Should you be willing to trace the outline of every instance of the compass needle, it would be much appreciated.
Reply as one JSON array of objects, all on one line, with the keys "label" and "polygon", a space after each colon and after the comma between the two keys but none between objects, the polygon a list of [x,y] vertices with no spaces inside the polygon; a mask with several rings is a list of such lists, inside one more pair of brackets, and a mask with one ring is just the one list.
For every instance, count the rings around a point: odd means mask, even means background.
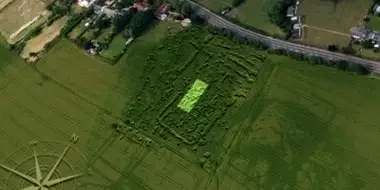
[{"label": "compass needle", "polygon": [[42,184],[46,184],[50,179],[57,168],[61,162],[63,158],[67,152],[70,147],[70,144],[68,144],[65,149],[62,153],[61,155],[55,164],[51,169],[48,174],[44,179],[42,183]]},{"label": "compass needle", "polygon": [[46,181],[48,182],[41,184],[44,186],[50,187],[64,182],[77,178],[82,176],[84,174],[75,174],[75,175],[64,177],[50,181]]},{"label": "compass needle", "polygon": [[18,171],[14,169],[8,167],[4,165],[0,164],[0,167],[20,177],[36,185],[39,185],[39,182],[35,179]]},{"label": "compass needle", "polygon": [[24,190],[39,190],[39,187],[37,186],[30,186],[26,188],[21,189]]},{"label": "compass needle", "polygon": [[34,153],[35,165],[36,174],[36,178],[38,182],[41,182],[42,178],[42,176],[39,164],[38,158],[34,147],[33,149]]}]

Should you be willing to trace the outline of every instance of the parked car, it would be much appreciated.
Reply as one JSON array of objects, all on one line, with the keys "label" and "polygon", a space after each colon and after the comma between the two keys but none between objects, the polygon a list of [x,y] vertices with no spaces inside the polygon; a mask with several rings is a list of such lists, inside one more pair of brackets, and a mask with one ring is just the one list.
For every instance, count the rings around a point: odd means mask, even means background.
[{"label": "parked car", "polygon": [[223,16],[227,14],[227,13],[231,11],[231,7],[227,7],[223,9],[221,13],[222,16],[223,14]]}]

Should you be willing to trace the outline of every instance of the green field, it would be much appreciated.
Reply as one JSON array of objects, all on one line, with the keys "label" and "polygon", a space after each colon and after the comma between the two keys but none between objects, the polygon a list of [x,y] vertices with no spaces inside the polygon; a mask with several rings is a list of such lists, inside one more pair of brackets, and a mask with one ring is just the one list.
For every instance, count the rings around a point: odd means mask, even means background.
[{"label": "green field", "polygon": [[[213,36],[204,31],[191,30],[172,38],[168,38],[150,54],[143,75],[144,84],[132,104],[127,104],[125,113],[127,125],[137,127],[146,132],[166,146],[170,147],[201,166],[210,173],[216,173],[208,189],[311,189],[376,189],[380,184],[376,179],[379,175],[377,146],[370,146],[380,143],[376,109],[380,106],[377,96],[380,90],[377,80],[367,78],[321,66],[314,66],[285,57],[270,55],[256,51],[246,46],[239,46],[219,36]],[[199,79],[208,84],[208,89],[202,96],[189,114],[176,107],[195,79]]]},{"label": "green field", "polygon": [[367,27],[369,27],[373,29],[373,30],[380,31],[380,17],[378,16],[372,16],[367,24]]},{"label": "green field", "polygon": [[119,35],[115,36],[112,41],[109,45],[107,49],[103,52],[102,51],[101,56],[111,59],[113,59],[121,53],[122,53],[124,48],[125,48],[125,44],[126,40],[124,38],[120,33]]},{"label": "green field", "polygon": [[274,35],[283,37],[285,35],[283,31],[278,27],[270,22],[270,19],[268,15],[268,11],[277,3],[278,3],[278,0],[248,0],[240,6],[232,10],[228,15],[229,16],[235,18],[246,25],[251,26],[260,30],[264,31],[270,35]]},{"label": "green field", "polygon": [[[68,40],[63,39],[40,60],[35,67],[28,65],[4,48],[0,48],[0,120],[3,124],[0,128],[0,163],[35,177],[33,150],[31,144],[35,146],[42,172],[45,176],[71,140],[79,138],[70,148],[56,172],[51,175],[53,179],[83,172],[84,176],[56,186],[56,189],[102,190],[106,189],[125,190],[168,190],[187,189],[191,190],[238,189],[260,190],[273,189],[337,189],[342,190],[379,189],[380,155],[376,150],[380,142],[380,120],[376,112],[380,106],[378,96],[380,89],[378,80],[321,66],[315,66],[288,58],[258,51],[249,46],[236,44],[224,37],[212,34],[204,29],[193,28],[181,31],[172,23],[161,23],[134,42],[116,65],[112,66],[87,55]],[[178,105],[197,79],[207,83],[207,88],[189,113],[183,111]],[[0,167],[0,189],[22,189],[32,185]]]}]

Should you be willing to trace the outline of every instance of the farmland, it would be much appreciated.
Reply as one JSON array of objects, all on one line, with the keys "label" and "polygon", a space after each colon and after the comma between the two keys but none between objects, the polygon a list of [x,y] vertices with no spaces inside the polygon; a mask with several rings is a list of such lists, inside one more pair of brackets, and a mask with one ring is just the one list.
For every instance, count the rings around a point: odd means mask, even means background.
[{"label": "farmland", "polygon": [[[132,43],[118,63],[112,66],[86,54],[68,39],[62,39],[34,66],[26,65],[15,55],[0,47],[0,83],[0,119],[4,127],[0,127],[0,162],[34,176],[33,149],[27,145],[37,139],[36,150],[39,154],[41,169],[45,174],[71,140],[79,138],[72,146],[53,177],[65,176],[81,172],[85,173],[83,177],[62,184],[56,189],[78,189],[91,190],[110,189],[157,190],[192,189],[292,189],[378,189],[379,163],[379,119],[376,112],[380,104],[378,97],[380,87],[377,80],[321,66],[315,66],[286,57],[261,52],[246,45],[235,44],[230,40],[201,28],[180,29],[170,22],[157,25]],[[0,188],[11,189],[20,189],[27,186],[21,179],[0,169]],[[183,109],[179,106],[184,99],[188,100]]]},{"label": "farmland", "polygon": [[[54,173],[53,177],[62,177],[84,171],[86,175],[75,181],[81,183],[67,182],[57,189],[71,189],[150,189],[154,188],[167,189],[194,189],[206,177],[203,171],[177,155],[170,150],[155,143],[150,143],[149,149],[132,136],[122,139],[111,130],[110,124],[120,122],[120,112],[117,106],[127,104],[130,91],[118,85],[120,76],[116,68],[85,55],[68,41],[62,40],[39,62],[37,68],[26,66],[16,55],[10,54],[6,49],[0,49],[0,53],[4,61],[1,72],[1,119],[3,126],[0,131],[2,147],[0,153],[1,163],[25,171],[32,176],[34,164],[31,149],[27,147],[32,140],[37,140],[38,145],[36,149],[39,155],[42,172],[46,174],[48,169],[46,164],[53,164],[75,133],[74,137],[79,139],[68,152],[64,162],[58,167],[59,173]],[[10,189],[25,187],[26,183],[16,176],[0,170],[1,188]],[[180,178],[186,178],[188,183],[180,183]],[[137,133],[139,139],[150,139]],[[126,78],[122,80],[127,83]]]},{"label": "farmland", "polygon": [[9,43],[13,43],[20,39],[22,35],[26,34],[32,28],[42,23],[47,17],[49,13],[45,11],[45,6],[46,6],[45,2],[38,0],[15,0],[0,11],[0,32],[8,39]]},{"label": "farmland", "polygon": [[[211,181],[209,188],[236,189],[361,189],[376,189],[379,184],[376,179],[379,172],[376,147],[371,144],[379,144],[378,118],[375,111],[380,104],[376,95],[380,91],[378,81],[325,67],[314,66],[285,57],[270,55],[237,45],[219,36],[215,36],[203,31],[189,31],[172,38],[168,38],[150,54],[143,75],[144,84],[136,95],[131,104],[127,104],[124,114],[127,125],[139,128],[163,144],[192,159],[207,171],[216,174],[215,180]],[[177,106],[197,79],[207,83],[208,87],[190,112],[185,111]]]},{"label": "farmland", "polygon": [[353,26],[357,26],[361,23],[363,18],[372,4],[372,0],[354,1],[330,1],[310,0],[308,1],[303,1],[300,3],[299,10],[304,17],[302,22],[306,25],[305,32],[306,33],[304,37],[306,42],[310,44],[317,45],[326,46],[330,44],[347,45],[350,39],[349,32],[349,28]]}]

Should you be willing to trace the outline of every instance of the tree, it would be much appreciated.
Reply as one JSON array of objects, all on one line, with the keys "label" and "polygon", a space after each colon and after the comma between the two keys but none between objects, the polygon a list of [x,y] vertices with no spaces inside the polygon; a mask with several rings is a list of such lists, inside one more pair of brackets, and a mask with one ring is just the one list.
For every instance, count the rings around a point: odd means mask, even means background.
[{"label": "tree", "polygon": [[240,6],[243,2],[244,3],[245,0],[233,0],[232,5],[234,7]]},{"label": "tree", "polygon": [[366,75],[370,73],[370,69],[366,66],[361,64],[351,64],[349,68],[348,69],[349,71],[356,72],[358,74],[362,75]]},{"label": "tree", "polygon": [[338,61],[336,65],[337,65],[337,68],[343,71],[345,71],[348,67],[349,66],[348,62],[341,60],[342,61]]},{"label": "tree", "polygon": [[133,17],[130,23],[129,28],[131,33],[133,37],[136,37],[142,34],[146,28],[148,28],[155,18],[155,10],[153,9],[149,9],[149,10],[137,12]]},{"label": "tree", "polygon": [[328,45],[328,50],[334,52],[338,51],[339,49],[337,45],[333,44],[332,45]]},{"label": "tree", "polygon": [[373,45],[371,41],[367,40],[365,41],[364,41],[361,43],[362,47],[366,49],[370,49],[373,48]]},{"label": "tree", "polygon": [[102,17],[104,18],[99,19],[94,23],[94,27],[100,29],[98,30],[102,30],[110,26],[110,20],[108,18]]},{"label": "tree", "polygon": [[350,45],[349,46],[343,47],[341,49],[342,52],[346,54],[353,55],[356,53],[355,49],[351,47],[353,46]]},{"label": "tree", "polygon": [[130,22],[132,20],[133,16],[137,11],[135,8],[131,8],[128,12],[126,12],[121,15],[115,16],[112,21],[114,28],[114,32],[117,33],[121,32]]}]

